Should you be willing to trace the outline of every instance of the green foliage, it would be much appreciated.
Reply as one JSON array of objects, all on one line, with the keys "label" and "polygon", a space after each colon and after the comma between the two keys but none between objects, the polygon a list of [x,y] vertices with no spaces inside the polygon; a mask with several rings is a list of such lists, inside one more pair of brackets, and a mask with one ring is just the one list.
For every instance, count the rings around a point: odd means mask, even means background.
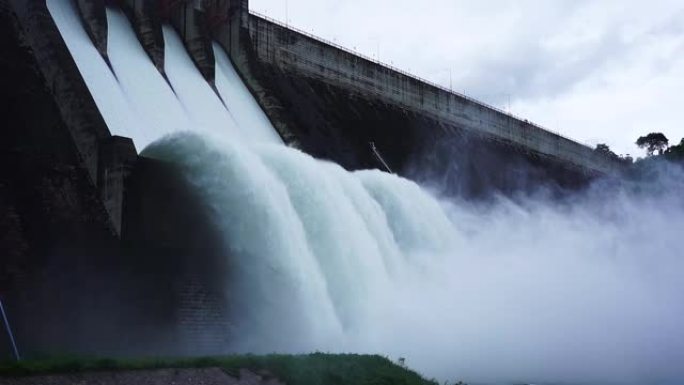
[{"label": "green foliage", "polygon": [[674,145],[669,147],[665,154],[666,159],[674,161],[684,161],[684,138],[682,138],[682,139],[678,145]]},{"label": "green foliage", "polygon": [[654,156],[650,156],[646,158],[639,158],[635,164],[635,169],[649,169],[651,164],[666,161],[679,164],[684,166],[684,137],[679,144],[671,146],[664,151],[660,155]]},{"label": "green foliage", "polygon": [[308,355],[270,355],[262,356],[248,355],[179,359],[142,359],[138,360],[84,359],[65,357],[47,360],[15,362],[0,364],[0,376],[24,376],[42,374],[129,370],[159,369],[166,368],[195,368],[218,367],[223,369],[230,375],[237,376],[240,369],[248,369],[258,373],[266,372],[291,385],[438,385],[433,381],[425,380],[416,373],[393,363],[385,357],[350,354],[338,355],[317,353]]},{"label": "green foliage", "polygon": [[649,156],[652,156],[657,150],[661,156],[666,148],[667,148],[669,141],[665,135],[661,133],[650,133],[645,136],[639,137],[635,144],[641,148],[645,148]]},{"label": "green foliage", "polygon": [[633,164],[633,159],[630,155],[624,156],[620,156],[613,152],[607,144],[601,143],[596,145],[595,151],[609,158],[628,164]]},{"label": "green foliage", "polygon": [[611,156],[617,156],[609,147],[607,144],[601,143],[596,145],[595,151]]}]

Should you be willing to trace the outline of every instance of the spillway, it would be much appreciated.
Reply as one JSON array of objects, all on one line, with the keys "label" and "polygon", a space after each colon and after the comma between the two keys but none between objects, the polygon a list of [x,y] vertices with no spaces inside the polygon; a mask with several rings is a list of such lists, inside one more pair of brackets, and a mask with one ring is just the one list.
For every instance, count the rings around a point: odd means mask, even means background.
[{"label": "spillway", "polygon": [[213,43],[213,49],[216,60],[216,86],[219,92],[239,127],[243,127],[243,133],[248,136],[254,141],[276,143],[282,143],[282,140],[273,127],[268,118],[242,81],[226,53],[218,43]]},{"label": "spillway", "polygon": [[655,196],[639,191],[593,191],[562,207],[541,199],[517,204],[503,199],[489,208],[442,200],[412,181],[375,170],[352,172],[285,146],[218,43],[213,45],[216,61],[216,90],[201,76],[172,26],[163,26],[166,78],[156,71],[121,10],[108,9],[110,68],[89,40],[71,0],[47,0],[52,15],[111,133],[131,137],[143,155],[178,165],[186,179],[210,208],[231,268],[227,277],[236,339],[226,346],[226,352],[298,352],[321,351],[374,353],[405,358],[410,365],[441,379],[486,382],[523,382],[634,383],[684,378],[684,340],[680,328],[684,317],[682,272],[681,232],[684,226],[681,173],[658,179],[668,192]]},{"label": "spillway", "polygon": [[255,142],[282,143],[281,139],[240,78],[220,45],[214,44],[216,59],[216,80],[218,93],[206,82],[188,54],[178,33],[169,25],[163,25],[165,71],[168,81],[159,73],[139,42],[130,23],[121,10],[114,8],[107,8],[108,36],[108,55],[111,65],[111,69],[92,43],[82,24],[75,4],[69,0],[47,0],[48,8],[97,106],[112,134],[132,138],[137,148],[141,149],[163,136],[180,131],[190,131],[218,137],[229,137],[251,143]]},{"label": "spillway", "polygon": [[180,37],[170,25],[163,25],[163,32],[165,47],[165,71],[181,103],[192,119],[195,125],[192,129],[201,132],[210,132],[220,135],[239,135],[238,128],[230,113],[217,95],[203,77],[192,61],[186,50]]},{"label": "spillway", "polygon": [[[47,0],[47,6],[52,16],[100,112],[112,134],[134,138],[150,136],[146,132],[150,129],[143,126],[143,121],[137,115],[127,96],[123,91],[114,75],[91,41],[81,22],[78,12],[73,2],[66,0]],[[142,142],[137,146],[143,146]]]},{"label": "spillway", "polygon": [[[108,42],[108,52],[113,69],[117,76],[118,85],[127,97],[136,119],[144,125],[144,129],[132,136],[137,146],[142,149],[150,143],[168,133],[193,129],[193,123],[172,89],[154,65],[140,44],[128,20],[121,10],[109,8],[107,12],[107,19],[109,27]],[[122,136],[126,133],[117,133]]]}]

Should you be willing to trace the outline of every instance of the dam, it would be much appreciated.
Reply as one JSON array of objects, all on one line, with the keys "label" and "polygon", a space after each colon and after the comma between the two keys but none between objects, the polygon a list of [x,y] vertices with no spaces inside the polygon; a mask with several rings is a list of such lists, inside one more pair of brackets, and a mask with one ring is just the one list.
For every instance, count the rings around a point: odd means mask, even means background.
[{"label": "dam", "polygon": [[[631,319],[647,319],[633,328],[652,327],[659,320],[678,320],[669,289],[655,305],[636,293],[624,302],[619,289],[588,296],[606,279],[618,288],[629,287],[631,267],[615,277],[601,256],[629,244],[636,254],[644,249],[629,238],[640,228],[638,209],[622,200],[603,197],[605,204],[564,211],[533,207],[532,214],[512,204],[503,206],[504,218],[442,202],[439,194],[467,201],[547,189],[563,194],[621,172],[621,164],[588,147],[505,112],[251,12],[247,0],[148,1],[0,0],[3,85],[0,100],[7,123],[0,172],[1,247],[0,292],[20,349],[28,356],[63,352],[96,355],[198,355],[248,352],[365,351],[396,355],[409,351],[420,367],[430,368],[432,357],[415,353],[436,348],[457,356],[454,346],[486,346],[489,354],[503,361],[516,355],[487,339],[474,338],[480,329],[518,343],[515,328],[493,322],[501,318],[508,325],[524,325],[563,346],[578,338],[591,347],[590,359],[605,360],[605,341],[586,339],[573,325],[559,331],[546,322],[571,316],[553,306],[568,297],[572,314],[581,314],[585,302],[600,310],[596,317],[582,318],[578,324],[589,327],[621,319],[609,311],[618,307]],[[519,345],[535,359],[563,356],[527,340]],[[541,301],[518,313],[509,296],[491,289],[500,285],[518,299],[535,298]],[[630,353],[640,351],[640,342],[629,338],[631,329],[610,336]],[[619,224],[582,221],[595,211],[623,221]],[[595,257],[604,263],[588,274],[576,268]],[[396,338],[417,325],[425,330],[425,338]],[[654,214],[646,223],[655,229],[667,228],[665,218]],[[669,245],[678,235],[664,230],[662,244]],[[549,278],[521,261],[529,256]],[[568,252],[579,243],[589,250],[577,256]],[[570,236],[556,238],[549,231],[558,227]],[[9,355],[8,345],[0,336],[0,354]],[[442,189],[436,193],[423,186],[436,181]],[[676,323],[664,322],[663,330],[677,331]],[[580,361],[585,351],[578,348],[570,353]],[[489,306],[482,309],[473,305],[476,298]],[[576,281],[584,282],[576,292],[569,288]],[[501,253],[506,256],[500,263],[490,258]],[[534,276],[521,284],[515,276]],[[664,286],[673,279],[665,273]]]}]

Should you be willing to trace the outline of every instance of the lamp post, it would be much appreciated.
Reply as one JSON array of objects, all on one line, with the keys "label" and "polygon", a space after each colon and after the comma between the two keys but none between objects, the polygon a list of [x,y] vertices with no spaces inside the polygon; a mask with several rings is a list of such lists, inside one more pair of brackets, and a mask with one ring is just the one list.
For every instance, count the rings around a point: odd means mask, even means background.
[{"label": "lamp post", "polygon": [[444,68],[440,70],[439,71],[440,75],[438,80],[435,81],[444,87],[445,86],[441,80],[442,76],[442,71],[448,71],[449,75],[449,89],[452,93],[453,91],[453,72],[452,68]]},{"label": "lamp post", "polygon": [[449,68],[449,87],[451,92],[453,92],[453,79],[452,72],[453,72],[451,68]]},{"label": "lamp post", "polygon": [[374,42],[375,44],[375,52],[373,52],[373,48],[369,48],[369,53],[366,55],[374,57],[376,62],[380,62],[380,39],[376,37],[375,38],[371,38],[369,39],[371,43]]},{"label": "lamp post", "polygon": [[18,361],[21,359],[19,354],[12,330],[9,323],[2,300],[0,298],[0,314],[4,322],[5,328],[11,343],[12,348],[15,359]]}]

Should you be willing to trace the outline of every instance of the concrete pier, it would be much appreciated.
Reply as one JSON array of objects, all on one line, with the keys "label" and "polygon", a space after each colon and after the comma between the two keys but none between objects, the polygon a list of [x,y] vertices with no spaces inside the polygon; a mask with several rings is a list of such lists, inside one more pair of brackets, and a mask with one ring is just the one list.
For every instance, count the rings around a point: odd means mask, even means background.
[{"label": "concrete pier", "polygon": [[124,208],[125,182],[136,162],[138,158],[137,152],[133,142],[130,138],[126,138],[117,136],[113,136],[101,142],[100,147],[98,181],[98,185],[104,205],[108,212],[117,235],[121,235]]},{"label": "concrete pier", "polygon": [[162,1],[162,11],[166,20],[172,24],[183,40],[187,50],[197,67],[207,81],[213,86],[215,73],[215,61],[209,29],[204,8],[201,1]]},{"label": "concrete pier", "polygon": [[106,15],[105,0],[77,0],[77,6],[85,29],[100,54],[108,63],[107,44],[108,28]]},{"label": "concrete pier", "polygon": [[160,73],[164,74],[164,42],[162,30],[162,20],[157,2],[148,0],[120,0],[119,4],[129,19],[142,46],[145,50]]}]

